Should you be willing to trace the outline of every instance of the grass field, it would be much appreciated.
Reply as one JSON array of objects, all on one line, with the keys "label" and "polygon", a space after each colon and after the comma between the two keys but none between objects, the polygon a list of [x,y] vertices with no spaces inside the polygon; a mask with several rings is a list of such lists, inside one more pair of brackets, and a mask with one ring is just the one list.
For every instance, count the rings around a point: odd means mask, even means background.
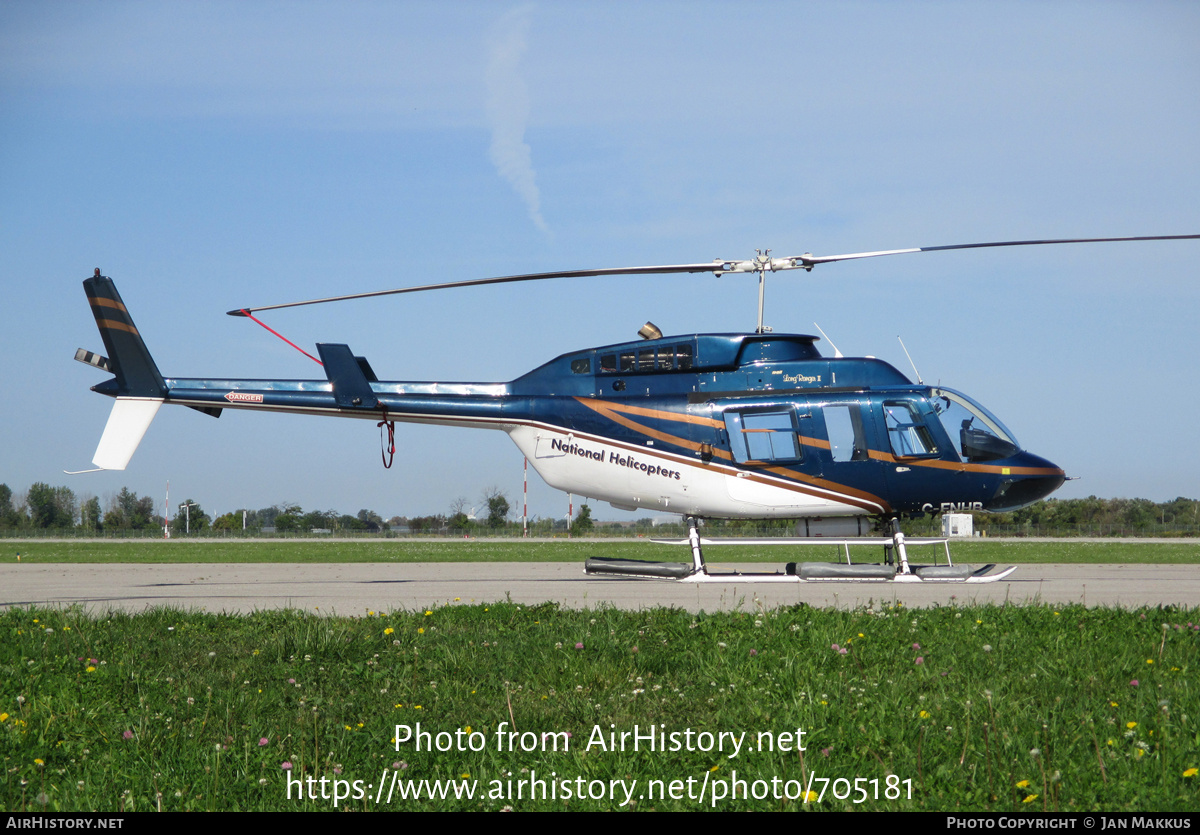
[{"label": "grass field", "polygon": [[88,617],[73,611],[11,610],[0,615],[0,748],[5,772],[0,804],[11,811],[100,810],[504,809],[815,809],[1044,811],[1195,810],[1200,803],[1199,617],[1186,611],[1023,607],[945,607],[913,613],[901,607],[839,612],[798,607],[755,613],[691,614],[677,610],[573,611],[499,603],[339,618],[280,611],[239,617],[170,611]]},{"label": "grass field", "polygon": [[[1200,610],[1159,608],[1137,610],[953,605],[915,611],[896,605],[846,611],[800,607],[697,615],[676,609],[580,611],[498,602],[345,618],[282,610],[235,616],[161,609],[136,615],[28,608],[0,612],[0,805],[11,811],[50,811],[639,809],[801,810],[1188,811],[1200,807]],[[682,559],[685,551],[642,541],[89,541],[2,541],[0,555],[38,562],[96,562],[570,560],[593,556]],[[973,562],[1198,562],[1200,546],[1192,543],[973,542],[956,545],[955,556]],[[837,559],[831,546],[801,551],[784,547],[711,548],[710,559]]]},{"label": "grass field", "polygon": [[[201,563],[224,562],[496,562],[557,561],[582,563],[590,555],[617,558],[688,561],[687,549],[640,540],[548,540],[526,541],[510,539],[443,540],[425,539],[342,540],[276,539],[213,539],[182,540],[0,540],[0,559],[43,562]],[[954,560],[971,563],[1024,564],[1047,563],[1200,563],[1200,540],[1119,541],[1048,540],[975,540],[951,543]],[[770,546],[709,546],[705,554],[712,562],[782,562],[806,560],[841,560],[837,546]],[[878,561],[877,549],[861,547],[855,550],[856,560]],[[916,559],[931,560],[935,552],[933,546],[912,549]]]}]

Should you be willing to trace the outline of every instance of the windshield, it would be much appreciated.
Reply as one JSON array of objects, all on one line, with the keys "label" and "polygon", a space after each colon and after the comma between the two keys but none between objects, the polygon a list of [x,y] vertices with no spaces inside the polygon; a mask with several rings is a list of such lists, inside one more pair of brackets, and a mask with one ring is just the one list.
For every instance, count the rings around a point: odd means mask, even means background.
[{"label": "windshield", "polygon": [[956,449],[963,460],[971,463],[1002,459],[1013,455],[1020,451],[1019,443],[1010,431],[984,407],[962,393],[947,388],[932,388],[931,393],[931,402],[948,435],[954,443]]}]

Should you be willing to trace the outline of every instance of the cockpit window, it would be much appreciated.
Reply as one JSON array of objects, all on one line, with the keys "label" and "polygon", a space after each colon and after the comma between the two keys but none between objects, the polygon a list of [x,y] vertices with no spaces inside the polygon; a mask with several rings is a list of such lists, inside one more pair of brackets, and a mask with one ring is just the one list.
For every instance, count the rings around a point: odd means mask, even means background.
[{"label": "cockpit window", "polygon": [[591,372],[591,362],[590,358],[578,358],[572,360],[570,365],[572,373],[581,374],[586,374]]},{"label": "cockpit window", "polygon": [[969,464],[1007,458],[1019,452],[1019,445],[1012,433],[986,409],[965,395],[949,389],[936,388],[931,391],[933,407],[961,458]]}]

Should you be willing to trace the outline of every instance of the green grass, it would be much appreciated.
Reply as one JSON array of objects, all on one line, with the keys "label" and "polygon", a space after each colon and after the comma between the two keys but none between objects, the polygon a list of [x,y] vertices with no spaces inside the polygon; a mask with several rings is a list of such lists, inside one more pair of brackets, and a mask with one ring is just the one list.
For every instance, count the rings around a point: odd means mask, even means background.
[{"label": "green grass", "polygon": [[[277,539],[249,540],[216,538],[184,540],[0,540],[0,560],[13,561],[19,552],[23,561],[63,563],[149,563],[476,562],[581,562],[591,556],[619,558],[688,561],[687,548],[659,544],[644,540],[560,540],[526,541],[506,539],[445,540],[405,539],[313,541],[308,539]],[[956,561],[972,563],[1025,564],[1042,563],[1200,563],[1200,540],[1187,540],[1126,543],[1065,540],[1031,542],[1023,540],[951,542],[951,552]],[[771,546],[710,546],[705,552],[710,562],[784,562],[806,560],[841,560],[837,546]],[[879,561],[877,548],[855,547],[855,558],[864,562]],[[929,545],[913,549],[914,559],[931,560],[935,552]]]},{"label": "green grass", "polygon": [[[792,780],[792,794],[812,779],[832,778],[817,809],[1043,811],[1193,811],[1199,804],[1200,736],[1200,619],[1195,610],[948,606],[932,609],[818,610],[801,606],[757,613],[690,614],[676,609],[564,611],[552,604],[528,607],[502,602],[345,618],[282,611],[233,616],[158,610],[136,615],[87,616],[76,610],[14,609],[0,614],[0,753],[4,768],[0,803],[6,810],[332,810],[334,800],[287,799],[287,775],[378,783],[385,770],[409,780],[478,780],[476,798],[376,803],[374,797],[339,801],[339,809],[613,809],[620,800],[510,800],[506,788],[533,779],[636,782],[635,796],[644,795],[650,780],[679,781],[683,799],[638,798],[636,809],[710,809],[712,789],[743,779],[751,792]],[[616,751],[585,747],[594,733],[635,729],[746,733],[739,756],[700,751]],[[394,749],[394,726],[419,724],[424,732],[481,733],[486,750],[417,751],[411,742]],[[495,733],[506,721],[538,749],[545,733],[571,733],[568,751],[497,750]],[[804,730],[805,752],[755,750],[761,733],[779,734]],[[715,803],[722,810],[803,808],[799,800],[738,798]],[[857,777],[868,800],[836,799]],[[707,778],[705,803],[686,798],[688,779],[695,794]]]}]

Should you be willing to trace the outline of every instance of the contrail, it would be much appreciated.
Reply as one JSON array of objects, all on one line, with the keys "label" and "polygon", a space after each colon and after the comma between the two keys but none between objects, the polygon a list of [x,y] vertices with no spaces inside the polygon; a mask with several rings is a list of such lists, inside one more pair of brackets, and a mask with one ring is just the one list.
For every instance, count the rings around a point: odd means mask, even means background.
[{"label": "contrail", "polygon": [[492,134],[489,156],[501,176],[509,182],[526,205],[531,219],[542,232],[549,231],[540,211],[540,197],[531,160],[531,149],[523,139],[530,112],[529,91],[519,71],[519,63],[526,49],[532,5],[523,5],[508,12],[493,27],[490,38],[489,59],[485,79],[488,91],[487,112]]}]

